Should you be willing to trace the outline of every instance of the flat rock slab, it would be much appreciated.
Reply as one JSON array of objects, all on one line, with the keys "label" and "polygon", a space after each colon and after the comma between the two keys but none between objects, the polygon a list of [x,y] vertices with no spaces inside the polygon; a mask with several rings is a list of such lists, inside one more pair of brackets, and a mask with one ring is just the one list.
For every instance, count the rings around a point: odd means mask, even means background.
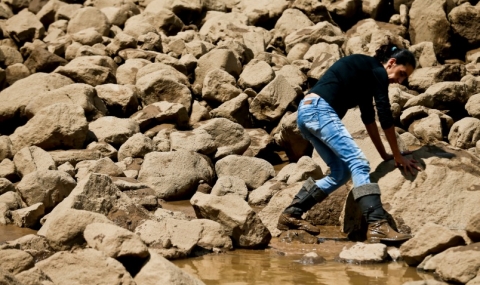
[{"label": "flat rock slab", "polygon": [[345,248],[339,255],[339,260],[349,263],[376,263],[383,262],[387,257],[387,246],[383,244],[377,243],[379,244],[373,244],[357,243],[349,248]]},{"label": "flat rock slab", "polygon": [[461,235],[454,232],[445,227],[429,223],[422,228],[413,238],[405,242],[400,248],[401,255],[405,262],[410,265],[416,265],[423,261],[424,258],[430,254],[435,254],[443,251],[451,247],[462,245],[465,245],[465,240]]}]

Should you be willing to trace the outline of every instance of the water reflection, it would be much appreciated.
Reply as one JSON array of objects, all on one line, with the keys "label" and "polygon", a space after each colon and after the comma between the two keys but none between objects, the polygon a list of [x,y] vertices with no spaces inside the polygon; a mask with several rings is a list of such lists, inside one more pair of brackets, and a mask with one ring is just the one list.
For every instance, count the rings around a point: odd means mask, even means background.
[{"label": "water reflection", "polygon": [[176,265],[199,278],[208,285],[227,284],[231,285],[270,284],[283,284],[287,285],[294,284],[322,284],[329,285],[334,284],[357,285],[400,285],[405,282],[428,279],[434,279],[428,275],[424,276],[417,273],[415,268],[409,267],[401,263],[394,262],[385,264],[373,265],[363,265],[343,264],[330,260],[323,264],[311,265],[303,265],[297,262],[301,255],[280,255],[273,251],[236,250],[223,254],[211,255],[183,260],[173,261]]}]

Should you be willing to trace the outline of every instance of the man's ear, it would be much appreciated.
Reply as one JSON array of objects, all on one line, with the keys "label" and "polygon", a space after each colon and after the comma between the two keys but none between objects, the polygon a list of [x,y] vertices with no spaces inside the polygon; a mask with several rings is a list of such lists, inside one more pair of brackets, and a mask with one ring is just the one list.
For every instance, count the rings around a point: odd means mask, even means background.
[{"label": "man's ear", "polygon": [[387,62],[387,66],[394,66],[392,65],[396,64],[396,59],[394,58],[390,58]]}]

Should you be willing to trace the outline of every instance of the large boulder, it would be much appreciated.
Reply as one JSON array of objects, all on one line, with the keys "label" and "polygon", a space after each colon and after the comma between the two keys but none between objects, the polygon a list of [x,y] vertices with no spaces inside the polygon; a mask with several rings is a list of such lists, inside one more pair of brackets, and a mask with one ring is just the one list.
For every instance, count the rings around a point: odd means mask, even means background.
[{"label": "large boulder", "polygon": [[380,46],[389,42],[401,48],[408,48],[409,44],[405,39],[407,30],[402,26],[376,21],[372,19],[366,19],[358,22],[351,28],[346,33],[347,40],[343,46],[346,55],[357,53],[366,54],[371,56],[375,55],[375,51]]},{"label": "large boulder", "polygon": [[466,117],[457,122],[453,124],[448,135],[449,142],[454,146],[464,149],[475,147],[476,143],[480,140],[480,119],[473,118],[469,117]]},{"label": "large boulder", "polygon": [[[433,42],[436,54],[443,58],[447,58],[450,52],[451,45],[450,32],[450,22],[448,21],[445,9],[447,1],[445,0],[415,0],[413,3],[409,12],[410,19],[409,32],[413,44],[416,44],[425,41]],[[430,11],[426,15],[425,11]],[[428,25],[424,24],[428,21]]]},{"label": "large boulder", "polygon": [[98,119],[90,123],[89,123],[88,127],[90,134],[95,141],[101,142],[105,142],[111,144],[115,146],[119,146],[128,140],[132,136],[140,131],[138,123],[131,119],[124,119],[111,116],[106,116]]},{"label": "large boulder", "polygon": [[311,67],[307,74],[309,78],[316,80],[322,77],[325,72],[338,60],[343,57],[343,53],[341,49],[338,45],[334,44],[322,43],[317,43],[319,44],[312,45],[305,54],[303,58],[312,62]]},{"label": "large boulder", "polygon": [[284,38],[290,34],[296,31],[296,30],[312,26],[315,24],[300,10],[296,9],[286,9],[282,14],[275,24],[274,29],[275,33],[274,38],[275,41],[280,41],[281,44],[283,44]]},{"label": "large boulder", "polygon": [[288,184],[292,184],[297,182],[306,180],[310,177],[316,180],[323,178],[324,175],[321,168],[314,161],[311,157],[307,156],[302,156],[297,163],[291,163],[283,167],[278,173],[275,177],[276,181],[284,182]]},{"label": "large boulder", "polygon": [[238,85],[244,89],[248,88],[252,88],[257,91],[259,91],[275,78],[275,74],[271,66],[267,62],[258,60],[259,59],[253,59],[245,66],[240,76],[238,81]]},{"label": "large boulder", "polygon": [[139,38],[139,36],[147,34],[149,32],[154,32],[162,34],[171,35],[178,33],[184,26],[184,24],[179,17],[176,16],[171,10],[165,9],[161,9],[153,13],[143,13],[130,17],[125,23],[124,32],[136,38]]},{"label": "large boulder", "polygon": [[36,39],[42,39],[45,32],[45,28],[41,22],[37,18],[34,14],[27,10],[22,10],[21,12],[15,15],[7,20],[5,25],[6,31],[12,39],[13,39],[18,43],[32,42]]},{"label": "large boulder", "polygon": [[105,223],[93,223],[86,226],[84,233],[84,237],[90,247],[103,252],[106,256],[114,258],[130,257],[131,258],[145,258],[149,256],[148,250],[145,244],[141,241],[140,237],[132,232],[114,225]]},{"label": "large boulder", "polygon": [[409,127],[409,132],[416,136],[418,138],[427,143],[432,142],[438,141],[442,141],[443,137],[442,122],[438,114],[430,114],[429,116],[416,121],[412,123]]},{"label": "large boulder", "polygon": [[74,34],[81,31],[89,28],[93,28],[103,36],[108,36],[110,29],[110,24],[105,14],[98,9],[94,7],[86,7],[78,10],[68,24],[67,31],[68,34]]},{"label": "large boulder", "polygon": [[100,281],[104,284],[119,285],[132,285],[136,284],[131,276],[120,262],[112,258],[105,256],[102,252],[89,248],[71,252],[65,251],[59,252],[35,265],[38,269],[50,278],[54,284],[94,284]]},{"label": "large boulder", "polygon": [[469,284],[476,285],[479,279],[478,270],[480,266],[480,256],[479,243],[472,243],[471,245],[454,247],[444,251],[434,256],[425,262],[424,268],[429,271],[435,271],[435,274],[441,278],[441,279],[450,283]]},{"label": "large boulder", "polygon": [[164,0],[153,0],[147,5],[143,13],[157,13],[163,9],[167,9],[172,11],[176,15],[185,23],[189,23],[196,20],[196,19],[200,14],[203,8],[203,1],[197,0],[192,1]]},{"label": "large boulder", "polygon": [[428,223],[411,239],[401,245],[400,250],[401,257],[408,265],[415,266],[424,260],[424,258],[431,254],[437,254],[451,247],[465,245],[465,241],[461,235],[450,230],[448,228],[431,223]]},{"label": "large boulder", "polygon": [[339,27],[337,27],[326,21],[318,23],[314,26],[304,28],[296,31],[290,34],[285,38],[285,42],[286,52],[288,52],[296,45],[300,43],[307,43],[311,45],[322,42],[331,43],[335,43],[341,45],[345,40],[343,33]]},{"label": "large boulder", "polygon": [[209,17],[206,18],[204,23],[199,31],[199,35],[203,37],[207,41],[215,44],[219,42],[219,41],[223,41],[242,38],[243,34],[252,31],[248,25],[248,18],[244,14],[234,11],[228,13],[210,13]]},{"label": "large boulder", "polygon": [[59,88],[73,83],[72,80],[59,74],[36,73],[25,78],[17,81],[11,86],[5,89],[0,92],[0,100],[3,104],[0,104],[0,121],[1,125],[0,129],[6,129],[7,125],[11,127],[18,127],[18,122],[13,121],[18,117],[23,115],[24,110],[36,95],[41,93]]},{"label": "large boulder", "polygon": [[225,102],[210,112],[210,116],[214,118],[225,118],[235,123],[237,123],[245,127],[252,126],[252,119],[249,110],[248,101],[249,97],[246,93],[242,93],[234,98],[230,100]]},{"label": "large boulder", "polygon": [[59,66],[67,65],[68,61],[61,57],[55,54],[50,52],[43,48],[35,48],[30,54],[25,61],[25,65],[31,73],[42,72],[50,72]]},{"label": "large boulder", "polygon": [[418,172],[413,178],[407,174],[403,174],[401,170],[395,168],[392,161],[384,163],[382,167],[378,167],[371,175],[372,182],[377,182],[382,190],[382,202],[389,205],[388,212],[395,218],[398,226],[407,225],[413,233],[418,232],[426,223],[430,222],[453,229],[465,229],[469,220],[476,212],[476,205],[480,200],[480,193],[474,191],[477,179],[480,174],[480,159],[463,150],[453,149],[442,143],[437,143],[436,145],[424,146],[413,153],[412,157],[424,165],[423,170]]},{"label": "large boulder", "polygon": [[17,274],[34,266],[34,260],[32,256],[26,252],[21,250],[15,249],[6,249],[4,250],[0,250],[0,256],[1,268],[6,271],[13,274]]},{"label": "large boulder", "polygon": [[[139,124],[141,130],[147,130],[158,125],[167,123],[171,123],[175,124],[179,128],[187,128],[189,120],[188,111],[184,104],[165,101],[159,101],[161,102],[156,102],[144,107],[143,109],[133,114],[130,118]],[[190,103],[187,104],[190,106]]]},{"label": "large boulder", "polygon": [[42,109],[48,106],[58,103],[74,104],[81,106],[85,113],[86,117],[90,120],[104,115],[107,111],[104,104],[97,95],[94,88],[86,84],[81,83],[79,84],[72,84],[54,90],[41,93],[30,101],[25,108],[25,115],[30,118],[32,117]]},{"label": "large boulder", "polygon": [[415,45],[410,46],[409,50],[414,54],[417,61],[417,68],[429,67],[436,66],[439,64],[435,53],[433,43],[431,42],[422,42]]},{"label": "large boulder", "polygon": [[288,8],[289,2],[285,0],[277,0],[273,1],[263,0],[259,1],[251,0],[243,0],[238,3],[236,7],[238,10],[248,17],[248,20],[251,25],[260,25],[263,23],[276,19]]},{"label": "large boulder", "polygon": [[148,65],[137,73],[136,86],[140,91],[140,98],[143,104],[146,105],[152,104],[161,101],[166,101],[170,103],[177,103],[182,104],[188,112],[191,107],[192,95],[190,89],[177,76],[173,76],[168,71],[162,70],[151,72],[140,77],[142,71],[149,67]]},{"label": "large boulder", "polygon": [[76,170],[76,176],[77,180],[81,180],[85,177],[90,173],[94,173],[103,174],[107,175],[111,177],[124,177],[125,175],[120,167],[113,162],[110,158],[106,157],[95,161],[83,161],[77,164],[75,168]]},{"label": "large boulder", "polygon": [[250,144],[250,138],[248,134],[242,126],[227,119],[223,118],[214,118],[209,120],[200,122],[195,126],[195,130],[198,131],[202,130],[208,133],[212,138],[213,136],[214,143],[217,149],[213,156],[216,159],[220,159],[228,155],[235,154],[242,155]]},{"label": "large boulder", "polygon": [[216,152],[217,146],[213,137],[209,133],[201,129],[197,129],[192,131],[178,131],[170,133],[170,150],[174,151],[181,150],[186,150],[196,152],[201,154],[210,155]]},{"label": "large boulder", "polygon": [[17,128],[14,133],[10,136],[15,152],[25,147],[34,145],[47,150],[59,148],[82,148],[87,136],[88,128],[88,123],[84,114],[84,110],[80,106],[71,104],[59,103],[41,109],[33,118],[28,121],[26,125]]},{"label": "large boulder", "polygon": [[38,232],[39,235],[46,235],[46,233],[55,233],[55,223],[61,223],[64,212],[73,209],[96,213],[105,218],[98,222],[110,221],[109,219],[119,226],[131,230],[133,230],[142,220],[150,218],[151,215],[142,207],[137,206],[128,196],[117,188],[109,176],[96,173],[89,174],[77,184],[68,197],[63,200],[48,216],[42,227]]},{"label": "large boulder", "polygon": [[419,92],[424,92],[430,87],[436,83],[447,81],[460,81],[466,74],[466,70],[465,65],[455,64],[449,64],[445,65],[441,65],[429,67],[424,67],[415,69],[415,70],[409,78],[409,88]]},{"label": "large boulder", "polygon": [[221,224],[228,229],[231,234],[234,244],[237,246],[245,248],[254,248],[265,247],[269,242],[271,238],[271,234],[254,211],[243,199],[235,195],[217,196],[197,192],[190,201],[194,208],[198,218],[204,218],[213,220]]},{"label": "large boulder", "polygon": [[28,227],[28,228],[36,226],[45,213],[45,206],[40,202],[24,208],[11,211],[11,216],[14,224],[19,227]]},{"label": "large boulder", "polygon": [[405,103],[404,108],[415,106],[423,106],[436,109],[443,110],[452,110],[460,108],[464,109],[464,106],[468,101],[470,94],[467,88],[467,84],[463,82],[439,82],[431,86],[422,94],[415,96],[410,99]]},{"label": "large boulder", "polygon": [[232,176],[237,177],[243,180],[249,189],[255,189],[261,186],[269,179],[275,176],[275,171],[272,165],[267,161],[259,158],[236,155],[229,155],[217,161],[215,165],[215,170],[218,177],[227,176]]},{"label": "large boulder", "polygon": [[83,210],[69,209],[63,209],[61,214],[57,216],[55,212],[50,213],[47,217],[47,220],[38,233],[38,235],[44,236],[52,248],[57,251],[62,250],[67,250],[75,246],[83,246],[86,242],[83,235],[85,228],[92,223],[112,223],[107,217],[101,214]]},{"label": "large boulder", "polygon": [[282,75],[277,75],[274,80],[269,83],[253,100],[250,104],[250,111],[257,120],[271,122],[276,122],[284,115],[288,106],[293,103],[297,96],[297,92]]},{"label": "large boulder", "polygon": [[171,251],[177,251],[177,256],[187,256],[193,250],[200,238],[203,227],[200,225],[187,220],[183,220],[172,218],[165,218],[158,221],[148,220],[141,224],[135,229],[135,233],[151,248],[157,248],[159,253]]},{"label": "large boulder", "polygon": [[203,229],[200,235],[200,238],[197,243],[197,246],[209,250],[219,249],[224,250],[229,250],[233,248],[232,241],[225,228],[219,223],[212,220],[206,219],[195,219],[190,222],[192,223],[201,225]]},{"label": "large boulder", "polygon": [[219,177],[212,189],[210,194],[218,196],[231,195],[236,195],[240,197],[245,200],[248,194],[248,190],[244,181],[240,178],[233,176],[219,176]]},{"label": "large boulder", "polygon": [[98,94],[98,98],[102,99],[108,109],[109,113],[114,116],[123,117],[127,117],[134,113],[138,110],[139,106],[138,97],[138,90],[132,85],[103,84],[105,85],[99,85],[95,87],[96,93]]},{"label": "large boulder", "polygon": [[480,6],[473,6],[468,2],[466,2],[461,5],[452,9],[448,15],[448,18],[450,22],[453,33],[457,35],[461,38],[467,41],[469,45],[473,46],[477,46],[480,42],[480,35],[476,32],[480,27]]},{"label": "large boulder", "polygon": [[148,153],[154,151],[154,145],[152,140],[148,137],[141,133],[137,133],[131,137],[119,148],[118,153],[118,161],[122,161],[124,159],[128,157],[136,158],[138,157],[142,158]]},{"label": "large boulder", "polygon": [[236,78],[241,74],[242,68],[241,62],[238,60],[233,51],[226,49],[214,49],[201,57],[198,61],[197,67],[195,70],[195,81],[193,84],[193,89],[196,94],[201,94],[202,89],[205,78],[210,71],[214,69],[220,69],[225,71],[230,74]]},{"label": "large boulder", "polygon": [[21,176],[24,176],[32,172],[39,170],[56,170],[57,168],[55,162],[49,153],[38,147],[33,146],[23,148],[15,154],[13,161],[18,174]]},{"label": "large boulder", "polygon": [[149,60],[138,58],[134,59],[127,59],[123,64],[118,67],[116,75],[117,83],[123,85],[131,84],[135,84],[136,82],[136,75],[138,71],[139,70],[143,67],[151,63]]},{"label": "large boulder", "polygon": [[204,79],[202,91],[202,98],[206,100],[223,103],[232,99],[236,97],[241,93],[240,89],[236,87],[236,81],[234,77],[225,71],[221,69],[211,69],[206,75]]},{"label": "large boulder", "polygon": [[58,67],[55,72],[70,78],[78,83],[84,83],[93,86],[95,86],[103,84],[116,83],[116,78],[115,76],[117,68],[117,64],[110,57],[99,55],[93,55],[91,56],[81,56],[77,57],[64,66]]},{"label": "large boulder", "polygon": [[188,151],[182,150],[172,152],[152,152],[146,155],[138,176],[138,180],[147,184],[150,188],[154,189],[158,198],[166,199],[170,200],[188,197],[194,193],[200,181],[211,183],[214,177],[214,170],[209,160],[202,155]]},{"label": "large boulder", "polygon": [[40,202],[45,206],[45,210],[49,212],[65,198],[69,195],[76,185],[76,181],[68,174],[66,172],[54,170],[42,170],[40,171],[35,171],[26,175],[23,178],[17,186],[18,191],[27,205],[30,206]]}]

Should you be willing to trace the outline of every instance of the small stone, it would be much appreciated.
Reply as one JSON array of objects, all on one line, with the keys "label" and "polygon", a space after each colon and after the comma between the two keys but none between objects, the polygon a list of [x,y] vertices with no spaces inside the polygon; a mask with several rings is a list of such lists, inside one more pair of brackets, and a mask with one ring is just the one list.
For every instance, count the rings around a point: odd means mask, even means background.
[{"label": "small stone", "polygon": [[310,252],[306,254],[299,260],[299,263],[306,265],[320,264],[326,262],[326,259],[314,252]]}]

